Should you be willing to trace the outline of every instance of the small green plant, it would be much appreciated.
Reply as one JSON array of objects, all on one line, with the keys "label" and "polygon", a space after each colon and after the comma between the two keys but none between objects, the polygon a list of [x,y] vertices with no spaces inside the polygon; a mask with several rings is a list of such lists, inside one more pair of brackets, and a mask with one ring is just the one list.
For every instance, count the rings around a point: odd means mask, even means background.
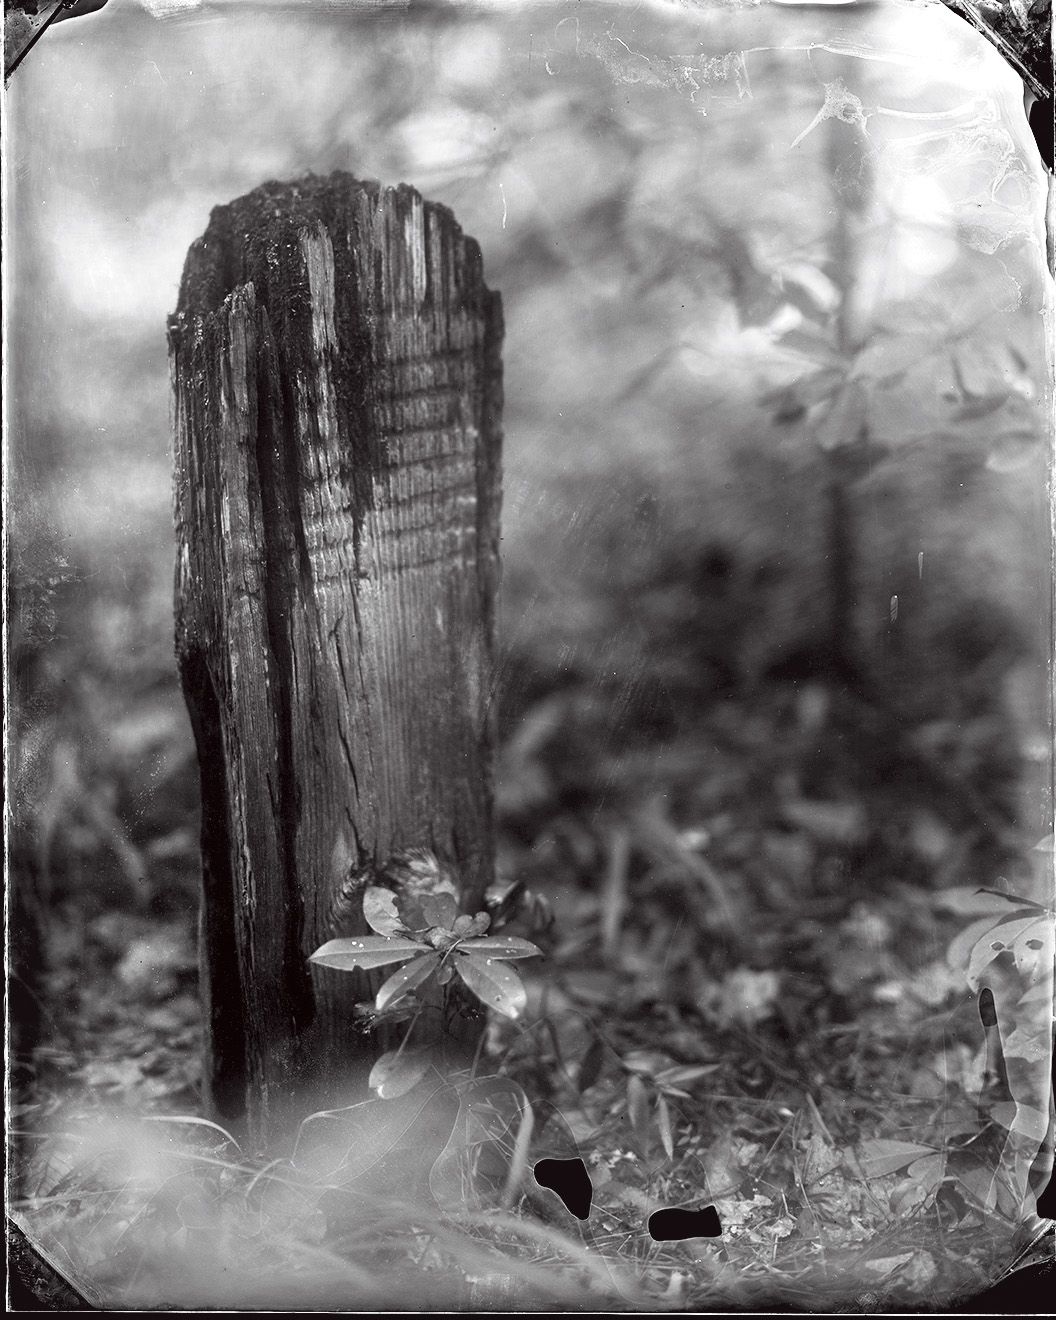
[{"label": "small green plant", "polygon": [[[410,1090],[439,1059],[438,1047],[432,1043],[409,1049],[412,1032],[427,1007],[442,1008],[449,993],[446,988],[455,977],[483,1004],[512,1019],[519,1016],[528,1002],[524,984],[507,962],[542,954],[532,942],[513,936],[488,934],[493,919],[487,912],[463,913],[446,884],[426,893],[420,884],[398,893],[380,885],[369,885],[363,894],[363,917],[376,934],[331,940],[316,950],[309,961],[338,970],[370,971],[396,963],[404,964],[381,985],[373,1001],[359,1006],[361,1019],[370,1027],[410,1021],[399,1047],[381,1054],[370,1073],[369,1085],[382,1099],[396,1098]],[[418,869],[440,877],[440,868],[431,854],[423,854]]]}]

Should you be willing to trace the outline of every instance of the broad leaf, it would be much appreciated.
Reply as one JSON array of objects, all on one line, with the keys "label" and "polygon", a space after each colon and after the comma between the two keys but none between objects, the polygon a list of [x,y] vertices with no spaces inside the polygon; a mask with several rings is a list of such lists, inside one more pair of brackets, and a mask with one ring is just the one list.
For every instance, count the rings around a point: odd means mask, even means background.
[{"label": "broad leaf", "polygon": [[527,1004],[527,996],[524,985],[514,971],[497,962],[493,962],[490,956],[477,956],[464,948],[459,950],[455,965],[456,971],[468,988],[484,1003],[506,1016],[513,1018],[518,1017]]},{"label": "broad leaf", "polygon": [[1020,975],[1031,984],[1051,975],[1052,971],[1056,933],[1051,916],[1037,918],[1034,924],[1023,929],[1012,941],[1012,952]]},{"label": "broad leaf", "polygon": [[397,1002],[427,980],[440,963],[440,955],[432,952],[415,959],[388,978],[378,991],[375,1001],[375,1009],[380,1012]]},{"label": "broad leaf", "polygon": [[918,1181],[932,1194],[937,1190],[945,1175],[946,1165],[946,1154],[940,1151],[922,1157],[914,1161],[907,1169],[908,1176]]},{"label": "broad leaf", "polygon": [[[984,934],[973,947],[967,971],[969,985],[977,989],[980,979],[987,967],[1005,952],[1014,954],[1018,967],[1019,961],[1017,954],[1021,940],[1041,940],[1051,923],[1047,918],[1038,918],[1034,913],[1025,918],[1010,920],[995,926]],[[1025,961],[1031,951],[1025,944],[1021,950]]]},{"label": "broad leaf", "polygon": [[396,896],[391,890],[378,886],[367,887],[363,900],[363,911],[366,921],[377,934],[388,937],[407,933],[396,907]]},{"label": "broad leaf", "polygon": [[449,893],[441,893],[421,897],[420,902],[421,910],[426,922],[429,927],[440,927],[447,930],[451,930],[459,914],[456,900]]},{"label": "broad leaf", "polygon": [[896,1172],[922,1158],[937,1154],[935,1148],[915,1143],[889,1139],[877,1138],[864,1141],[857,1148],[858,1157],[864,1174],[868,1178],[879,1177]]},{"label": "broad leaf", "polygon": [[311,955],[309,961],[339,970],[370,970],[394,963],[405,961],[417,954],[429,952],[428,946],[410,938],[386,938],[379,935],[337,939],[327,942]]},{"label": "broad leaf", "polygon": [[1002,914],[993,911],[988,915],[977,919],[964,928],[951,942],[946,952],[946,962],[952,970],[965,974],[974,949],[981,937],[995,930],[1000,924],[999,918]]},{"label": "broad leaf", "polygon": [[464,946],[465,951],[501,960],[512,960],[536,956],[542,956],[541,951],[537,946],[526,940],[510,936],[485,936],[473,939]]},{"label": "broad leaf", "polygon": [[932,1204],[942,1184],[945,1175],[946,1155],[940,1152],[919,1159],[909,1166],[906,1176],[892,1190],[889,1203],[893,1212],[901,1216],[919,1213]]},{"label": "broad leaf", "polygon": [[404,893],[398,895],[396,899],[396,909],[403,924],[409,931],[419,931],[428,928],[431,924],[426,918],[422,910],[421,900],[418,895]]},{"label": "broad leaf", "polygon": [[432,1063],[433,1053],[430,1047],[388,1051],[377,1060],[370,1073],[368,1084],[381,1099],[394,1099],[407,1093],[421,1080]]}]

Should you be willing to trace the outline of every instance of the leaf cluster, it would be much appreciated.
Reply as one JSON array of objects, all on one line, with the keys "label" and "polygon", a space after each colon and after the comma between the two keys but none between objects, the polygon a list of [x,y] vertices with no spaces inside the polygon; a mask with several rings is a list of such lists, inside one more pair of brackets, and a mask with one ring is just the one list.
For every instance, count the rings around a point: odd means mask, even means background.
[{"label": "leaf cluster", "polygon": [[380,987],[368,1012],[374,1021],[382,1014],[389,1022],[413,1019],[400,1047],[381,1056],[371,1074],[370,1085],[383,1099],[402,1095],[421,1079],[435,1059],[431,1045],[409,1050],[406,1045],[429,990],[446,986],[456,977],[483,1004],[510,1018],[519,1017],[528,1000],[522,979],[506,963],[541,954],[537,945],[515,936],[487,934],[493,920],[487,912],[462,913],[454,896],[445,889],[429,893],[423,885],[396,893],[380,885],[367,886],[363,898],[363,915],[374,934],[331,940],[315,951],[309,961],[340,971],[370,971],[397,963],[403,964]]}]

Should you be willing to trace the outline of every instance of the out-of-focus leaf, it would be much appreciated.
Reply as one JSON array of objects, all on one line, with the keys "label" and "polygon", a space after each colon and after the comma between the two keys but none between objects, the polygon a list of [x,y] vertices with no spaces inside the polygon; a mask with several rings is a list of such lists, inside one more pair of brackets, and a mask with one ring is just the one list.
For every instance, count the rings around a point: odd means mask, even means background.
[{"label": "out-of-focus leaf", "polygon": [[822,325],[807,320],[802,324],[787,331],[780,336],[779,343],[783,349],[789,349],[815,363],[833,366],[832,333]]},{"label": "out-of-focus leaf", "polygon": [[428,946],[410,938],[387,938],[380,936],[363,936],[331,940],[311,954],[309,961],[339,970],[370,970],[393,963],[405,961],[417,954],[429,952]]},{"label": "out-of-focus leaf", "polygon": [[722,1065],[718,1062],[705,1064],[687,1065],[681,1065],[660,1070],[653,1077],[655,1084],[663,1090],[669,1091],[675,1088],[684,1088],[701,1079],[719,1070]]},{"label": "out-of-focus leaf", "polygon": [[1028,898],[1010,894],[995,890],[984,888],[981,892],[997,897],[1016,908],[1022,908],[1024,912],[1032,910],[1047,913],[1051,916],[1055,914],[1051,907]]},{"label": "out-of-focus leaf", "polygon": [[363,900],[363,914],[369,926],[379,935],[390,937],[406,932],[396,908],[396,896],[388,889],[377,886],[370,886],[365,892]]},{"label": "out-of-focus leaf", "polygon": [[535,1125],[535,1114],[529,1101],[525,1098],[524,1104],[501,1201],[504,1208],[510,1207],[523,1184],[526,1173],[530,1142]]},{"label": "out-of-focus leaf", "polygon": [[368,1078],[368,1085],[382,1099],[394,1099],[409,1092],[424,1076],[434,1059],[431,1047],[420,1047],[385,1052],[375,1063]]},{"label": "out-of-focus leaf", "polygon": [[971,421],[978,420],[998,411],[1008,402],[1009,395],[1007,391],[978,398],[969,399],[957,406],[952,412],[951,417],[956,421]]},{"label": "out-of-focus leaf", "polygon": [[527,1004],[526,990],[518,975],[511,969],[485,956],[477,956],[465,949],[460,949],[456,955],[455,970],[470,990],[484,1003],[504,1015],[513,1018],[518,1017]]},{"label": "out-of-focus leaf", "polygon": [[595,1084],[600,1076],[605,1056],[605,1047],[600,1038],[595,1037],[581,1061],[576,1077],[576,1087],[577,1093],[581,1094]]},{"label": "out-of-focus leaf", "polygon": [[378,991],[375,1001],[375,1009],[380,1012],[393,1005],[423,983],[440,964],[440,954],[432,952],[415,959],[388,978]]},{"label": "out-of-focus leaf", "polygon": [[783,269],[780,276],[784,296],[810,320],[825,322],[839,306],[841,299],[840,291],[832,279],[818,267],[806,262],[798,262],[793,266]]},{"label": "out-of-focus leaf", "polygon": [[957,886],[940,892],[933,899],[934,906],[942,910],[968,915],[976,913],[998,912],[1007,913],[1010,905],[1027,907],[1034,906],[1030,901],[992,889],[974,886]]},{"label": "out-of-focus leaf", "polygon": [[446,892],[453,896],[458,892],[451,877],[431,850],[424,848],[408,848],[395,853],[386,860],[381,869],[384,876],[393,883],[398,892],[420,896]]},{"label": "out-of-focus leaf", "polygon": [[735,1026],[750,1028],[774,1014],[781,986],[781,976],[775,971],[756,971],[747,967],[737,967],[726,974],[720,983],[705,981],[698,991],[697,1002],[701,1011],[723,1029]]},{"label": "out-of-focus leaf", "polygon": [[648,1120],[648,1092],[640,1077],[632,1074],[628,1079],[626,1091],[628,1117],[632,1130],[640,1140],[644,1140],[647,1134]]},{"label": "out-of-focus leaf", "polygon": [[882,1278],[888,1276],[903,1265],[909,1262],[912,1257],[912,1252],[906,1251],[890,1256],[878,1257],[862,1262],[861,1268],[864,1274],[872,1278]]},{"label": "out-of-focus leaf", "polygon": [[861,802],[822,801],[799,799],[788,801],[782,805],[781,812],[786,821],[823,842],[846,845],[861,842],[867,827],[866,815]]},{"label": "out-of-focus leaf", "polygon": [[674,1062],[670,1055],[654,1050],[632,1050],[621,1056],[621,1062],[624,1068],[633,1073],[651,1078],[661,1071],[672,1067]]},{"label": "out-of-focus leaf", "polygon": [[657,1123],[662,1146],[669,1161],[674,1159],[674,1146],[669,1107],[665,1098],[661,1094],[657,1101]]},{"label": "out-of-focus leaf", "polygon": [[893,334],[878,332],[858,356],[852,371],[854,377],[871,385],[888,386],[900,384],[911,371],[934,362],[938,347],[933,330],[924,334]]},{"label": "out-of-focus leaf", "polygon": [[987,470],[999,473],[1015,472],[1036,459],[1044,444],[1043,433],[1039,427],[1018,425],[1013,423],[997,431],[992,439],[985,465]]},{"label": "out-of-focus leaf", "polygon": [[856,442],[860,439],[867,420],[868,398],[865,386],[859,380],[849,379],[834,397],[831,405],[819,422],[815,434],[816,441],[821,449],[828,452]]},{"label": "out-of-focus leaf", "polygon": [[792,420],[814,405],[831,399],[844,383],[846,372],[839,366],[826,366],[795,381],[764,393],[761,398],[762,406],[774,408],[778,420]]}]

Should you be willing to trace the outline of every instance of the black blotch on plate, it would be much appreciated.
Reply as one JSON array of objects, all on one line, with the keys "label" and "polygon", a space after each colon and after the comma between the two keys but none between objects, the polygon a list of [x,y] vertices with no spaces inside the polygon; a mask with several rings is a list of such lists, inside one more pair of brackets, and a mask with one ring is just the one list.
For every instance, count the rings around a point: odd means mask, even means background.
[{"label": "black blotch on plate", "polygon": [[535,1162],[534,1173],[537,1182],[541,1187],[554,1191],[561,1199],[569,1211],[578,1219],[585,1220],[589,1215],[593,1191],[590,1177],[583,1160],[577,1157],[565,1159],[545,1158]]},{"label": "black blotch on plate", "polygon": [[1040,1218],[1052,1220],[1056,1219],[1056,1177],[1051,1177],[1045,1188],[1037,1195],[1036,1206],[1037,1213]]},{"label": "black blotch on plate", "polygon": [[1054,106],[1052,98],[1035,100],[1030,109],[1028,117],[1030,127],[1045,165],[1051,171],[1054,165]]},{"label": "black blotch on plate", "polygon": [[665,1208],[651,1214],[648,1221],[648,1229],[653,1241],[680,1241],[701,1237],[718,1237],[722,1235],[721,1223],[714,1205],[698,1210],[691,1210],[683,1208]]}]

